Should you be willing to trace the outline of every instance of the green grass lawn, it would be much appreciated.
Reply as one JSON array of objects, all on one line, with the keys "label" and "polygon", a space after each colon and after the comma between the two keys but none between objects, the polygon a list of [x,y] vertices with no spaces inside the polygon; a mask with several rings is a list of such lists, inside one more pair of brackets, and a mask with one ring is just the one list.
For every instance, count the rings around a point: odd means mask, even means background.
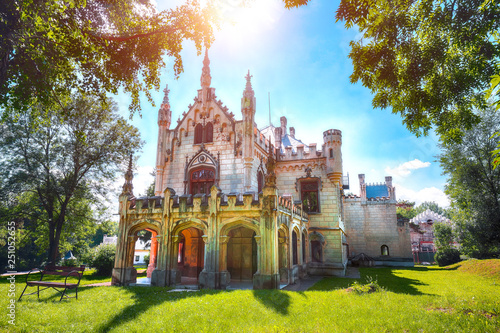
[{"label": "green grass lawn", "polygon": [[[341,278],[324,278],[307,292],[298,292],[271,290],[168,292],[168,288],[149,287],[80,287],[78,300],[72,299],[59,302],[56,294],[45,290],[39,300],[34,296],[29,296],[16,303],[16,323],[14,327],[7,322],[8,284],[4,277],[0,283],[0,305],[5,314],[0,317],[0,329],[11,332],[136,332],[142,331],[229,332],[251,331],[264,332],[423,332],[500,332],[500,260],[474,261],[460,263],[446,268],[432,267],[398,268],[360,268],[362,284],[375,279],[384,290],[371,293],[359,294],[345,290],[356,280]],[[94,283],[103,279],[85,275],[85,284]],[[24,286],[24,279],[18,277],[17,292],[18,298]]]}]

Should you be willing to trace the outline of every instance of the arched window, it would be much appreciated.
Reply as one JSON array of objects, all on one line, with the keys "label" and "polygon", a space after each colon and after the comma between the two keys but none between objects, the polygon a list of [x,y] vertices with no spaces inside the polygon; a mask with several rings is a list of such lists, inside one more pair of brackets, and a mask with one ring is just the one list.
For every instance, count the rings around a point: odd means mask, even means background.
[{"label": "arched window", "polygon": [[304,210],[309,213],[318,213],[320,212],[318,184],[318,181],[301,181],[301,198]]},{"label": "arched window", "polygon": [[194,144],[198,144],[202,143],[203,139],[203,127],[201,124],[197,124],[195,127],[194,136]]},{"label": "arched window", "polygon": [[258,189],[259,194],[262,190],[264,185],[264,175],[262,171],[258,171],[257,175]]},{"label": "arched window", "polygon": [[304,264],[306,261],[306,237],[304,233],[302,233],[302,258]]},{"label": "arched window", "polygon": [[324,236],[317,232],[314,232],[309,235],[309,238],[311,246],[310,251],[311,249],[311,256],[312,262],[316,262],[320,263],[323,262],[323,247],[325,243]]},{"label": "arched window", "polygon": [[382,245],[381,248],[381,255],[384,256],[389,256],[389,249],[387,245]]},{"label": "arched window", "polygon": [[296,265],[298,262],[298,253],[297,249],[298,245],[297,240],[297,235],[295,231],[295,229],[292,233],[292,240],[293,258],[293,265]]},{"label": "arched window", "polygon": [[322,246],[320,241],[318,240],[311,240],[311,252],[312,261],[315,262],[322,262]]},{"label": "arched window", "polygon": [[208,122],[205,127],[204,130],[205,134],[205,138],[204,143],[213,142],[213,124],[210,122]]},{"label": "arched window", "polygon": [[191,171],[190,174],[190,192],[192,195],[199,194],[204,194],[209,195],[210,189],[214,184],[215,178],[215,173],[213,169],[205,168],[199,168]]}]

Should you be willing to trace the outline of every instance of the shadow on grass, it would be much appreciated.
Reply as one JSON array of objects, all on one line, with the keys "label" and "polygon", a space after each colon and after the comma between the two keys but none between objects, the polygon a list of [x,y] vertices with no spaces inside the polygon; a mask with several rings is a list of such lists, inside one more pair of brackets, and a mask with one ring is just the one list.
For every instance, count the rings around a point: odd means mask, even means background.
[{"label": "shadow on grass", "polygon": [[122,287],[135,294],[130,297],[134,300],[134,303],[126,307],[119,313],[114,316],[104,324],[97,329],[98,332],[107,332],[135,319],[150,308],[166,302],[173,302],[192,297],[200,297],[206,295],[211,295],[223,292],[219,290],[212,290],[194,291],[190,292],[186,291],[176,292],[169,292],[170,288],[160,287],[151,287],[136,286],[132,287]]},{"label": "shadow on grass", "polygon": [[288,309],[290,305],[290,297],[286,292],[276,289],[272,290],[253,290],[253,294],[255,298],[263,304],[263,305],[279,314],[286,315],[288,314]]},{"label": "shadow on grass", "polygon": [[324,278],[307,290],[312,291],[327,291],[339,289],[345,289],[349,287],[355,282],[366,284],[372,281],[377,281],[379,285],[390,292],[414,295],[432,295],[434,294],[424,293],[419,290],[416,286],[423,286],[427,284],[419,280],[406,277],[399,276],[394,272],[403,270],[422,271],[453,270],[454,268],[450,269],[442,268],[434,268],[430,269],[426,267],[378,267],[374,268],[360,268],[361,279],[333,277]]},{"label": "shadow on grass", "polygon": [[[210,290],[174,292],[168,292],[169,288],[159,287],[137,287],[122,287],[135,294],[131,296],[134,301],[134,303],[126,307],[119,313],[98,328],[97,332],[108,332],[129,322],[134,320],[149,309],[165,302],[173,302],[192,297],[201,297],[207,295],[214,295],[225,292],[232,292],[233,290],[229,291],[217,290]],[[287,293],[280,290],[253,290],[253,294],[255,298],[268,308],[282,315],[287,315],[289,310],[290,302],[290,297]]]}]

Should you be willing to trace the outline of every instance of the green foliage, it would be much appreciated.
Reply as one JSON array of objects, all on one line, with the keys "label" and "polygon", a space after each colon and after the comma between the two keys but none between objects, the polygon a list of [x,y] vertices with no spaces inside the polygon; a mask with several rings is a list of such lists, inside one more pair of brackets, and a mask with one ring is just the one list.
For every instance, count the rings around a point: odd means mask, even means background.
[{"label": "green foliage", "polygon": [[62,266],[72,267],[76,267],[80,266],[80,263],[78,259],[63,259],[60,264]]},{"label": "green foliage", "polygon": [[58,99],[78,91],[98,95],[103,101],[108,93],[117,93],[121,88],[132,95],[131,111],[140,109],[139,94],[143,92],[152,103],[150,92],[152,88],[159,89],[160,75],[165,64],[165,56],[174,57],[173,68],[176,75],[183,71],[181,53],[183,40],[193,40],[199,53],[203,45],[210,45],[212,37],[211,23],[214,19],[209,7],[203,9],[195,2],[188,1],[174,9],[158,12],[152,2],[137,0],[77,0],[71,1],[53,0],[41,1],[19,0],[4,2],[0,9],[0,81],[0,108],[11,107],[10,112],[25,110],[35,105],[53,106],[60,103]]},{"label": "green foliage", "polygon": [[448,211],[445,209],[441,207],[435,202],[428,202],[426,201],[415,207],[415,211],[416,215],[426,211],[428,209],[436,213],[446,217],[449,218],[451,217]]},{"label": "green foliage", "polygon": [[411,219],[417,215],[414,208],[410,207],[397,207],[395,212],[405,218]]},{"label": "green foliage", "polygon": [[491,134],[500,130],[500,114],[490,109],[478,113],[481,118],[481,123],[466,131],[463,142],[459,144],[443,143],[439,160],[444,173],[448,178],[445,191],[451,199],[452,211],[452,219],[456,226],[456,231],[461,244],[461,251],[470,257],[487,258],[500,256],[500,168],[493,169],[493,157],[491,152],[497,143]]},{"label": "green foliage", "polygon": [[114,266],[115,257],[116,251],[116,245],[110,244],[103,244],[96,247],[93,252],[93,259],[91,265],[93,267],[96,269],[96,274],[100,276],[111,276],[112,270]]},{"label": "green foliage", "polygon": [[375,292],[379,292],[385,290],[378,284],[377,280],[373,281],[370,276],[368,283],[364,284],[362,284],[357,281],[356,281],[348,288],[347,289],[348,292],[352,292],[358,294],[358,295],[371,293]]},{"label": "green foliage", "polygon": [[149,265],[150,259],[150,255],[148,254],[144,256],[144,261],[147,267]]},{"label": "green foliage", "polygon": [[460,262],[460,253],[457,249],[449,248],[445,248],[441,249],[438,249],[436,253],[435,254],[434,258],[440,267],[454,264],[458,262]]},{"label": "green foliage", "polygon": [[[28,214],[33,228],[39,236],[34,239],[39,249],[49,249],[48,257],[50,262],[58,262],[60,251],[69,250],[71,246],[66,247],[60,238],[70,240],[68,244],[74,244],[81,241],[81,236],[93,232],[91,226],[97,222],[98,208],[109,190],[111,182],[131,151],[138,150],[142,144],[137,129],[118,116],[116,106],[108,100],[106,108],[95,98],[79,95],[67,101],[62,110],[44,109],[46,117],[42,123],[30,114],[13,117],[6,113],[6,121],[0,125],[0,177],[4,180],[1,184],[0,200],[13,200],[31,192],[30,204],[21,207]],[[41,110],[43,106],[38,106],[33,112]],[[24,208],[34,207],[32,212]]]},{"label": "green foliage", "polygon": [[500,8],[497,1],[469,0],[445,0],[441,1],[423,0],[410,1],[402,0],[388,1],[342,0],[336,14],[336,18],[345,22],[347,29],[357,25],[362,38],[351,42],[350,56],[354,67],[351,77],[353,83],[360,81],[374,93],[373,106],[380,108],[391,108],[393,113],[399,114],[407,128],[418,136],[427,133],[434,126],[444,141],[459,141],[464,129],[468,129],[479,122],[480,118],[473,110],[487,107],[484,91],[489,87],[491,77],[498,72],[500,50],[497,39],[491,38],[498,32],[500,25]]},{"label": "green foliage", "polygon": [[433,228],[434,238],[435,236],[434,242],[438,250],[444,250],[451,249],[454,242],[454,238],[453,231],[451,225],[444,223],[434,223]]}]

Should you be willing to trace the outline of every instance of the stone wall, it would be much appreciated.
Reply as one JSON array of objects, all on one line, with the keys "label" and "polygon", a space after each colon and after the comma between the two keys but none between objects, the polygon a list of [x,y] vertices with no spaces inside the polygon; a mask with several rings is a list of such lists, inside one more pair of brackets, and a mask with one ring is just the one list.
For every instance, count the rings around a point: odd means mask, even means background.
[{"label": "stone wall", "polygon": [[[358,198],[345,198],[344,207],[344,216],[346,223],[346,236],[349,247],[349,256],[351,257],[360,253],[364,253],[374,258],[390,259],[391,258],[411,258],[410,230],[407,223],[398,224],[396,213],[396,203],[391,200],[371,201]],[[381,247],[385,244],[389,249],[389,256],[382,256]]]}]

